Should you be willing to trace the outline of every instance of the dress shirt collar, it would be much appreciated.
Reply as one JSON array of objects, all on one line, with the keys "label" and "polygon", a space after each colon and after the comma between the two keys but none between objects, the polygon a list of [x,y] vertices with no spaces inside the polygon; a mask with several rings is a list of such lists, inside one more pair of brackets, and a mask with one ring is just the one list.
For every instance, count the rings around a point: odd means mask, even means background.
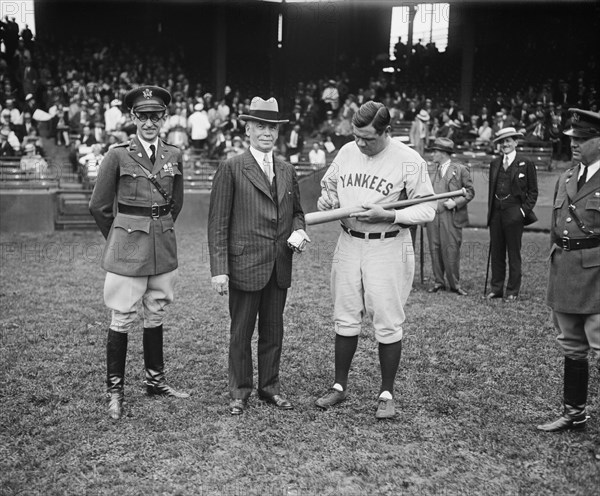
[{"label": "dress shirt collar", "polygon": [[440,177],[444,177],[450,165],[451,161],[449,158],[448,160],[439,165],[440,175]]},{"label": "dress shirt collar", "polygon": [[587,171],[587,174],[586,181],[590,179],[600,168],[600,159],[584,168],[581,164],[580,164],[578,176],[578,180],[581,177],[584,171]]},{"label": "dress shirt collar", "polygon": [[262,170],[265,155],[269,156],[269,161],[272,165],[274,163],[273,158],[273,153],[272,151],[265,153],[261,151],[258,150],[252,146],[249,147],[250,151],[261,168]]},{"label": "dress shirt collar", "polygon": [[[508,158],[508,163],[510,166],[515,159],[516,155],[516,151],[513,150],[512,152],[506,155]],[[504,162],[504,156],[503,158],[503,164]]]},{"label": "dress shirt collar", "polygon": [[149,159],[151,157],[152,153],[149,146],[154,145],[155,147],[155,156],[157,155],[158,151],[158,137],[153,141],[155,142],[148,142],[146,141],[138,135],[137,136],[145,151]]}]

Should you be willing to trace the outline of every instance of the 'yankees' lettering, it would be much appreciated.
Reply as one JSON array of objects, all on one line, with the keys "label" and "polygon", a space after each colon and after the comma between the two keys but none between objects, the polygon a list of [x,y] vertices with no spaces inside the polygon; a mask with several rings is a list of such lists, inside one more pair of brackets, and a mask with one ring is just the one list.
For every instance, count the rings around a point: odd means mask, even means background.
[{"label": "'yankees' lettering", "polygon": [[392,191],[394,185],[383,178],[377,176],[373,176],[369,174],[357,173],[352,173],[345,175],[340,175],[339,179],[343,188],[351,186],[374,190],[386,196]]}]

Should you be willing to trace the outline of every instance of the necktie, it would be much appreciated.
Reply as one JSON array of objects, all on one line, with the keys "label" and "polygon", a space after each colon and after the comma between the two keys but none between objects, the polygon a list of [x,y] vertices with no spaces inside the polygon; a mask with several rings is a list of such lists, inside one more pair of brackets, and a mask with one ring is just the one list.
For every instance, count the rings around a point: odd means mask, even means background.
[{"label": "necktie", "polygon": [[505,155],[504,158],[503,167],[505,171],[507,170],[510,164],[509,165],[509,160],[508,155]]},{"label": "necktie", "polygon": [[581,188],[582,188],[586,181],[587,177],[587,167],[585,164],[581,163],[581,167],[583,171],[583,172],[578,180],[577,187],[578,192]]},{"label": "necktie", "polygon": [[264,157],[263,166],[263,170],[270,184],[272,181],[272,176],[271,163],[270,163],[268,154],[265,154]]},{"label": "necktie", "polygon": [[155,149],[156,151],[155,145],[151,144],[150,147],[151,152],[150,161],[154,164],[156,159],[155,154]]}]

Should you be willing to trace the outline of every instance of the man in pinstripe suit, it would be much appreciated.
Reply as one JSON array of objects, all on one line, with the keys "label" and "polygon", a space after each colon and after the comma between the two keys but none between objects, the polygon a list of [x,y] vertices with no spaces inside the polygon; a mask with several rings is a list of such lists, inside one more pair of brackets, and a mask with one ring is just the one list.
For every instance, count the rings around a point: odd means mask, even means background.
[{"label": "man in pinstripe suit", "polygon": [[301,252],[309,239],[304,230],[305,224],[295,169],[291,165],[273,157],[273,149],[278,137],[280,123],[289,122],[279,119],[278,103],[273,97],[266,101],[256,96],[252,101],[248,114],[239,116],[246,124],[246,133],[250,139],[250,150],[221,163],[214,177],[209,210],[208,237],[213,288],[222,295],[229,291],[229,309],[231,318],[229,360],[230,414],[242,415],[253,387],[253,371],[251,351],[251,340],[258,315],[258,395],[265,401],[283,410],[293,409],[291,403],[280,394],[279,367],[283,334],[283,312],[288,288],[291,284],[292,260],[293,252]]}]

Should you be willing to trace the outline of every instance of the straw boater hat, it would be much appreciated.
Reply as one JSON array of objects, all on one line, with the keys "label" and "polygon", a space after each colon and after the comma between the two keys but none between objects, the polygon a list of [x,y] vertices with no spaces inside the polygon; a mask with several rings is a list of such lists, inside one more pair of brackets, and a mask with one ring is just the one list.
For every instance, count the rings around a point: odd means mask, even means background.
[{"label": "straw boater hat", "polygon": [[428,112],[426,110],[422,109],[417,115],[417,118],[424,122],[425,122],[429,121],[430,117]]},{"label": "straw boater hat", "polygon": [[522,138],[524,137],[522,133],[517,131],[514,127],[505,127],[507,128],[503,128],[497,132],[495,137],[493,140],[494,143],[509,137],[518,138]]},{"label": "straw boater hat", "polygon": [[240,114],[238,118],[245,121],[256,121],[272,123],[288,123],[290,120],[283,120],[279,118],[279,113],[277,100],[272,97],[267,100],[265,100],[259,97],[254,97],[251,102],[248,114]]},{"label": "straw boater hat", "polygon": [[435,139],[434,143],[430,147],[430,151],[437,150],[450,154],[452,154],[454,150],[454,145],[455,145],[453,141],[447,138],[441,137]]}]

